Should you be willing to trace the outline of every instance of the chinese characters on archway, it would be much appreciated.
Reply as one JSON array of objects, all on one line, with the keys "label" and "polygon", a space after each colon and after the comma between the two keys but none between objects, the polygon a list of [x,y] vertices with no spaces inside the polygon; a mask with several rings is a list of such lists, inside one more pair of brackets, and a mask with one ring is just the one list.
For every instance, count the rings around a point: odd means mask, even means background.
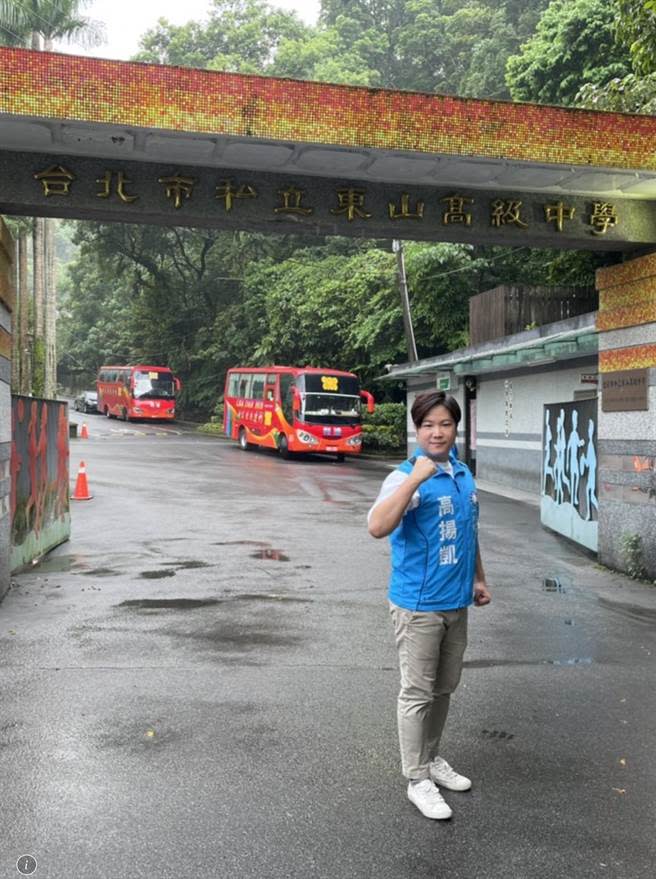
[{"label": "chinese characters on archway", "polygon": [[[268,199],[271,211],[276,215],[312,216],[316,207],[306,190],[293,186],[263,195],[250,183],[223,178],[217,181],[214,190],[214,198],[226,213],[239,210],[240,201],[255,199]],[[412,198],[409,193],[402,193],[399,198],[387,202],[387,219],[391,221],[421,221],[432,207],[436,218],[443,226],[460,225],[471,227],[477,223],[473,213],[474,198],[456,194],[434,199],[431,203]],[[334,189],[333,204],[318,206],[328,209],[333,216],[342,218],[349,223],[365,221],[375,216],[367,203],[367,190],[362,187],[341,186]],[[93,181],[96,188],[91,194],[100,199],[117,199],[127,205],[136,203],[141,197],[132,181],[121,171],[109,169]],[[71,195],[73,186],[89,186],[86,181],[78,180],[73,172],[61,165],[53,165],[33,175],[45,197],[66,197]],[[523,210],[523,202],[518,199],[495,198],[488,201],[488,224],[495,228],[514,227],[525,230],[529,228],[529,221]],[[193,200],[198,178],[179,174],[157,177],[163,196],[176,210],[183,209],[185,202]],[[579,217],[592,235],[604,235],[619,224],[619,218],[615,205],[601,201],[592,201],[588,211]],[[543,215],[540,221],[559,233],[565,232],[580,210],[575,206],[559,200],[543,204]]]}]

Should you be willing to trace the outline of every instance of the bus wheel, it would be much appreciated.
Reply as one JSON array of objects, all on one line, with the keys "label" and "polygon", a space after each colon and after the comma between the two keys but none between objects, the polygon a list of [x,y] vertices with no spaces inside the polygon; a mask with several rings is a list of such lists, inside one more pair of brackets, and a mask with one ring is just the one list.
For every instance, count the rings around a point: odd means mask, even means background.
[{"label": "bus wheel", "polygon": [[239,446],[243,451],[247,451],[249,448],[249,444],[247,438],[245,427],[241,427],[239,431],[238,438]]},{"label": "bus wheel", "polygon": [[279,439],[278,448],[280,454],[283,459],[289,459],[291,454],[289,450],[287,437],[283,434],[281,434]]},{"label": "bus wheel", "polygon": [[129,420],[128,413],[126,408],[122,408],[122,420],[125,422],[129,422]]},{"label": "bus wheel", "polygon": [[343,453],[337,453],[336,458],[337,462],[341,463],[345,461],[345,454]]}]

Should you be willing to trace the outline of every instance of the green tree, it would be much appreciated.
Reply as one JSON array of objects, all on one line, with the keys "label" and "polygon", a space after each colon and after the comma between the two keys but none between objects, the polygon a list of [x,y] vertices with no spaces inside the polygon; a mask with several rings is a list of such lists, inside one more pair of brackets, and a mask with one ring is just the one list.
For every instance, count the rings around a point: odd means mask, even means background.
[{"label": "green tree", "polygon": [[521,4],[513,0],[363,0],[324,0],[319,26],[308,40],[281,43],[273,68],[276,74],[373,86],[485,97],[509,97],[504,77],[506,58],[515,51],[530,32],[547,0],[528,0]]},{"label": "green tree", "polygon": [[617,20],[617,32],[619,40],[630,49],[635,73],[640,76],[644,76],[656,72],[656,0],[616,0],[619,12]]},{"label": "green tree", "polygon": [[604,84],[615,77],[623,77],[631,71],[629,53],[615,42],[615,19],[617,8],[614,0],[552,0],[540,19],[535,33],[507,63],[506,80],[513,99],[549,104],[571,105],[579,91],[587,82],[594,85]]},{"label": "green tree", "polygon": [[202,23],[192,21],[182,26],[173,25],[165,19],[160,19],[155,29],[148,31],[140,41],[141,49],[135,60],[246,73],[266,73],[270,68],[279,45],[285,40],[302,40],[309,31],[295,13],[279,10],[263,0],[214,0],[210,8],[207,21]]},{"label": "green tree", "polygon": [[616,77],[603,84],[585,84],[575,99],[579,105],[608,111],[656,114],[656,0],[617,0],[619,12],[616,22],[616,33],[619,42],[626,46],[631,56],[633,72],[623,77]]}]

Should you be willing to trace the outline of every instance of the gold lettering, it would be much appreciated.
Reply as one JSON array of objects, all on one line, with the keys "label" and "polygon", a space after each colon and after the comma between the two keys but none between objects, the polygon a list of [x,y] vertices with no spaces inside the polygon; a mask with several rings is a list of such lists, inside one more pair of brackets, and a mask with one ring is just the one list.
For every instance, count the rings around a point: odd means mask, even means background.
[{"label": "gold lettering", "polygon": [[595,235],[603,235],[610,229],[615,227],[618,222],[618,215],[615,207],[612,203],[593,202],[593,210],[588,221],[592,227],[591,233]]},{"label": "gold lettering", "polygon": [[388,211],[390,219],[422,219],[424,211],[424,202],[419,199],[416,203],[416,210],[411,213],[410,206],[410,197],[408,193],[401,194],[400,208],[393,202],[388,202]]},{"label": "gold lettering", "polygon": [[69,195],[71,183],[75,178],[73,173],[61,165],[54,165],[44,171],[35,173],[34,178],[42,183],[44,194],[47,198],[52,195]]},{"label": "gold lettering", "polygon": [[191,197],[196,180],[196,178],[186,177],[179,175],[174,175],[167,177],[159,177],[157,181],[165,186],[166,197],[172,200],[176,209],[181,208],[183,199],[188,199]]},{"label": "gold lettering", "polygon": [[544,205],[545,217],[545,222],[554,222],[558,231],[563,233],[564,223],[565,220],[573,220],[576,210],[574,206],[567,206],[560,200],[557,204]]},{"label": "gold lettering", "polygon": [[495,226],[498,228],[503,225],[515,225],[521,228],[528,228],[528,224],[522,221],[520,214],[522,205],[522,201],[518,200],[506,200],[498,199],[491,202],[491,225]]},{"label": "gold lettering", "polygon": [[442,216],[443,225],[456,224],[463,224],[470,227],[472,221],[472,215],[464,209],[464,204],[473,204],[475,199],[459,196],[449,196],[441,199],[441,202],[446,203],[447,207]]},{"label": "gold lettering", "polygon": [[232,181],[228,179],[223,181],[216,188],[216,194],[215,199],[223,199],[226,212],[232,211],[235,199],[257,198],[257,192],[254,187],[244,183],[240,188],[233,187]]},{"label": "gold lettering", "polygon": [[372,215],[365,210],[364,205],[366,194],[365,190],[353,188],[344,188],[336,190],[338,202],[338,208],[331,208],[331,213],[335,215],[345,215],[348,221],[351,222],[356,218],[367,219]]},{"label": "gold lettering", "polygon": [[305,191],[293,186],[287,189],[279,191],[283,204],[274,208],[274,213],[285,213],[303,215],[309,215],[313,213],[313,208],[302,207],[301,204]]}]

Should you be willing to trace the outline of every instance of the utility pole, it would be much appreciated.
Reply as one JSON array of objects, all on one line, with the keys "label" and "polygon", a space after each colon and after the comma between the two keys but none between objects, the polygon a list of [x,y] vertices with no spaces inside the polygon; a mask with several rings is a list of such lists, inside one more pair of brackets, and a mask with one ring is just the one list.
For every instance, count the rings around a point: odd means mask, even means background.
[{"label": "utility pole", "polygon": [[410,362],[416,362],[418,358],[412,322],[405,269],[402,241],[394,239],[392,242],[392,248],[397,256],[397,267],[405,335],[409,359]]}]

